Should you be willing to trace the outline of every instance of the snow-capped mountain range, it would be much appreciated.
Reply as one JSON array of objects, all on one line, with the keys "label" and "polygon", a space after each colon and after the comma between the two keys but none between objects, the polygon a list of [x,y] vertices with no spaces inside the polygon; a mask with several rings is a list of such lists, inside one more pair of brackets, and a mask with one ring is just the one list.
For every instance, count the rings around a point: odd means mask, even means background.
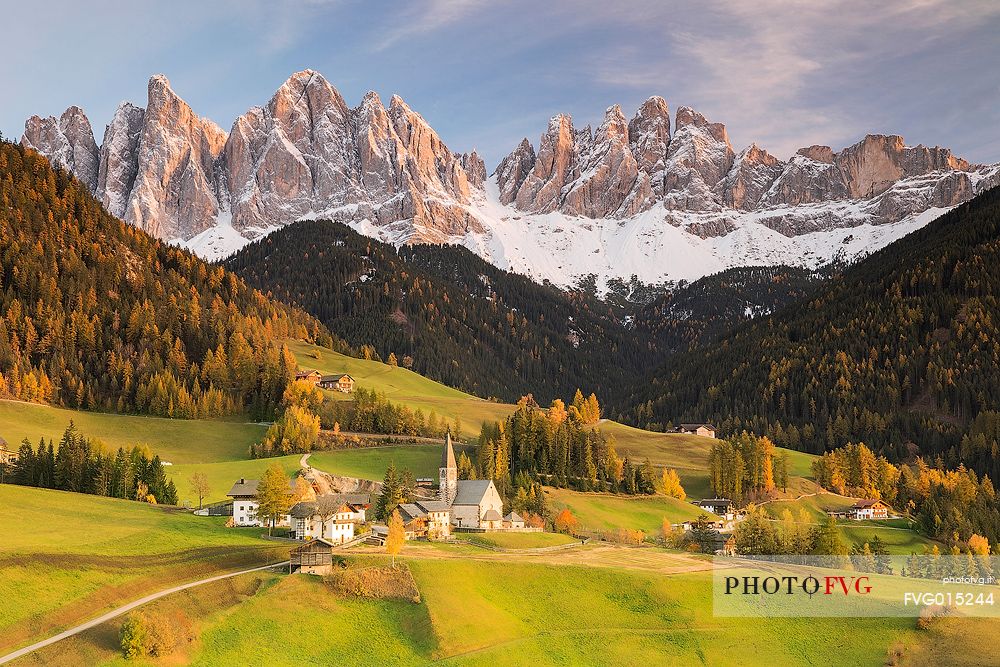
[{"label": "snow-capped mountain range", "polygon": [[224,257],[272,230],[300,219],[327,218],[344,222],[365,234],[394,243],[422,242],[463,244],[497,266],[566,286],[595,273],[601,286],[609,279],[637,277],[647,283],[696,278],[734,266],[767,264],[816,265],[866,254],[918,228],[950,208],[1000,182],[1000,164],[972,165],[943,148],[906,145],[900,136],[872,135],[836,153],[826,145],[803,148],[785,162],[754,145],[735,153],[723,126],[682,105],[672,119],[665,99],[651,96],[628,121],[618,105],[609,108],[600,127],[576,129],[568,115],[553,116],[536,149],[526,138],[489,175],[477,153],[454,154],[425,120],[394,95],[387,108],[373,91],[352,109],[321,74],[307,70],[291,75],[264,107],[254,107],[236,120],[228,134],[211,121],[197,116],[160,74],[150,78],[145,109],[123,101],[97,146],[89,119],[79,107],[69,107],[60,118],[29,118],[21,141],[72,172],[93,191],[111,213],[163,239],[185,245],[210,260]]}]

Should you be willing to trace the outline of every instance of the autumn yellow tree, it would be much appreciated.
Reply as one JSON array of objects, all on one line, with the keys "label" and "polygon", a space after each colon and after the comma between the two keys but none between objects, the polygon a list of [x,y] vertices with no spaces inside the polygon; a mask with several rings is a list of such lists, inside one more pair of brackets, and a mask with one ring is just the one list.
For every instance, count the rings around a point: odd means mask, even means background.
[{"label": "autumn yellow tree", "polygon": [[555,526],[558,531],[573,534],[578,526],[578,521],[575,516],[571,513],[569,509],[563,509],[557,516],[555,520]]},{"label": "autumn yellow tree", "polygon": [[401,552],[405,539],[405,530],[403,522],[398,510],[394,510],[391,515],[388,524],[388,530],[385,542],[386,552],[392,556],[392,567],[395,568],[395,556]]},{"label": "autumn yellow tree", "polygon": [[265,472],[257,487],[258,516],[267,522],[269,536],[276,522],[287,513],[291,506],[293,497],[290,491],[290,481],[282,469],[277,463],[273,463]]},{"label": "autumn yellow tree", "polygon": [[663,493],[668,496],[683,500],[686,498],[686,493],[681,483],[678,473],[673,469],[663,469],[661,484]]},{"label": "autumn yellow tree", "polygon": [[971,554],[979,556],[988,556],[990,553],[990,545],[988,539],[975,533],[970,536],[968,542],[969,550]]}]

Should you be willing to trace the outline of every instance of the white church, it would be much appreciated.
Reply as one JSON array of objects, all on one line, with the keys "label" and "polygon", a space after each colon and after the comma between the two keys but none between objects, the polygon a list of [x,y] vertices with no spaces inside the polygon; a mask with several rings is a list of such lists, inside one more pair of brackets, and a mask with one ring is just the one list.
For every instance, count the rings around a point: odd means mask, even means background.
[{"label": "white church", "polygon": [[451,508],[451,523],[452,527],[492,530],[502,530],[506,528],[524,528],[523,519],[513,512],[506,517],[502,515],[503,502],[492,480],[459,480],[455,455],[450,430],[446,434],[441,464],[439,470],[439,496],[441,501]]}]

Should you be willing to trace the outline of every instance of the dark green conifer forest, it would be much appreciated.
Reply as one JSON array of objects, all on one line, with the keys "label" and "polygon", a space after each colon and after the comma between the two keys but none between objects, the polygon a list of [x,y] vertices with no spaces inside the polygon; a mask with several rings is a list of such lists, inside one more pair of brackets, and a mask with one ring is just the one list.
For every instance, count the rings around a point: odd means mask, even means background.
[{"label": "dark green conifer forest", "polygon": [[201,417],[247,412],[264,417],[271,414],[296,366],[280,338],[306,338],[330,347],[335,342],[324,326],[304,313],[263,296],[226,269],[206,263],[190,253],[154,239],[104,211],[85,186],[35,152],[7,142],[0,142],[0,396],[85,409],[182,417]]}]

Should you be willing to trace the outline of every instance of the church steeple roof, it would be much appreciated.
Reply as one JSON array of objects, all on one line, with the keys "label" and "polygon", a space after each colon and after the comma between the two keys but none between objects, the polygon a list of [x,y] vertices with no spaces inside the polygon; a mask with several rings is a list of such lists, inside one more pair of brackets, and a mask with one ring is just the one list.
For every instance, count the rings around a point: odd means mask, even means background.
[{"label": "church steeple roof", "polygon": [[452,443],[451,432],[449,427],[446,433],[445,440],[445,444],[442,456],[441,465],[442,468],[457,468],[456,460]]}]

